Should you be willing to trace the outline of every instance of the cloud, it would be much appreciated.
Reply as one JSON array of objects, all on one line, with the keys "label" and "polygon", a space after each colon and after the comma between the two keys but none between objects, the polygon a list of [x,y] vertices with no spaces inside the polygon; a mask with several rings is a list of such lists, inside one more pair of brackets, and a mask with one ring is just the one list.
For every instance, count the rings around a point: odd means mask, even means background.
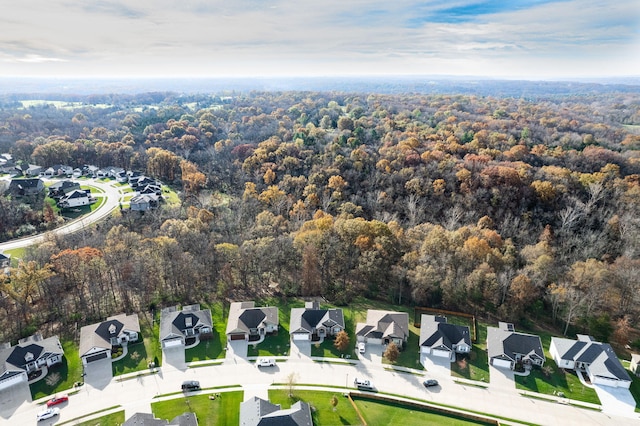
[{"label": "cloud", "polygon": [[[74,72],[123,74],[138,73],[146,75],[156,73],[213,75],[223,73],[248,75],[266,72],[277,74],[297,73],[310,74],[369,73],[441,73],[521,76],[529,72],[539,75],[581,75],[585,73],[640,73],[640,59],[628,52],[640,51],[639,38],[640,7],[636,0],[620,0],[606,4],[599,0],[421,0],[352,0],[300,1],[272,0],[182,0],[140,0],[133,2],[118,0],[97,0],[89,3],[64,0],[35,0],[17,3],[0,17],[0,57],[44,59],[20,70],[17,62],[5,73],[59,73]],[[599,58],[607,67],[592,62]]]}]

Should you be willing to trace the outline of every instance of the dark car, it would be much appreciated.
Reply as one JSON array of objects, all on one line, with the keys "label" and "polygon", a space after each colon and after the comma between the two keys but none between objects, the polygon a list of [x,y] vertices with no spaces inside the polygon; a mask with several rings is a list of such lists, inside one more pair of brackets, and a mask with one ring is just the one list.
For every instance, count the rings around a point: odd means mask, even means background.
[{"label": "dark car", "polygon": [[426,379],[425,381],[424,379],[423,385],[426,387],[431,387],[438,386],[438,381],[434,379]]},{"label": "dark car", "polygon": [[182,383],[182,390],[185,391],[191,391],[200,390],[200,383],[197,381],[186,381]]},{"label": "dark car", "polygon": [[47,407],[49,407],[60,404],[69,400],[67,395],[62,395],[60,396],[56,396],[48,401],[46,402]]}]

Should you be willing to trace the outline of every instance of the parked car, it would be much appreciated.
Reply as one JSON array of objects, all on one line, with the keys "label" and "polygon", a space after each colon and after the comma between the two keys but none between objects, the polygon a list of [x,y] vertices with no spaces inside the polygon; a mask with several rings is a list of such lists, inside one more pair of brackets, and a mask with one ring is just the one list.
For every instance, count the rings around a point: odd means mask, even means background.
[{"label": "parked car", "polygon": [[358,350],[358,352],[362,354],[365,353],[366,347],[364,342],[359,342],[357,346]]},{"label": "parked car", "polygon": [[276,363],[275,359],[271,358],[261,358],[257,360],[256,365],[259,367],[271,367],[276,365]]},{"label": "parked car", "polygon": [[364,380],[356,378],[354,380],[354,386],[355,386],[360,390],[365,390],[372,391],[375,389],[372,383],[368,380]]},{"label": "parked car", "polygon": [[200,384],[198,381],[192,380],[194,381],[186,381],[182,383],[182,390],[185,391],[191,391],[200,390]]},{"label": "parked car", "polygon": [[438,386],[438,381],[434,379],[427,379],[423,381],[423,385],[426,387],[431,387]]},{"label": "parked car", "polygon": [[54,408],[48,408],[45,410],[37,414],[37,420],[40,421],[44,420],[49,419],[58,415],[59,415],[60,409],[56,407]]},{"label": "parked car", "polygon": [[62,395],[60,396],[56,396],[48,401],[46,402],[47,407],[51,407],[62,403],[68,401],[68,395]]}]

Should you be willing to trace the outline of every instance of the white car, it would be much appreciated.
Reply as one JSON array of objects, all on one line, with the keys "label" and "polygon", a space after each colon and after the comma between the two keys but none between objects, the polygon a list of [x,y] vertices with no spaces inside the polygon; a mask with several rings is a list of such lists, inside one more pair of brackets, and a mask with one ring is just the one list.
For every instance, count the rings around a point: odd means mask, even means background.
[{"label": "white car", "polygon": [[275,359],[271,358],[260,358],[256,363],[257,366],[260,367],[271,367],[276,365],[276,363]]},{"label": "white car", "polygon": [[60,410],[57,406],[53,408],[49,408],[37,414],[37,420],[40,421],[44,420],[49,419],[58,415],[59,415]]},{"label": "white car", "polygon": [[359,342],[357,346],[358,350],[358,352],[362,354],[366,352],[365,351],[366,347],[364,342]]}]

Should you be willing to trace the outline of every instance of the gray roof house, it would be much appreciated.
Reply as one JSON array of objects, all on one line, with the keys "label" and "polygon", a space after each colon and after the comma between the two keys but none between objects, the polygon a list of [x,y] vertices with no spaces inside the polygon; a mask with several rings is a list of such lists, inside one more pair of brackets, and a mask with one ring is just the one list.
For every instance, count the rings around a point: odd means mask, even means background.
[{"label": "gray roof house", "polygon": [[22,381],[25,377],[19,372],[25,372],[27,375],[47,368],[62,362],[64,352],[60,342],[57,336],[53,336],[45,339],[39,334],[34,335],[19,340],[17,346],[11,346],[5,343],[0,349],[0,389],[5,388]]},{"label": "gray roof house", "polygon": [[49,197],[56,198],[60,198],[74,190],[80,190],[80,184],[69,180],[61,180],[63,181],[58,181],[49,186],[48,189]]},{"label": "gray roof house", "polygon": [[147,194],[142,194],[134,196],[130,201],[130,210],[135,211],[147,211],[158,207],[160,197],[154,193]]},{"label": "gray roof house", "polygon": [[0,268],[10,267],[10,255],[5,255],[7,254],[0,253]]},{"label": "gray roof house", "polygon": [[529,368],[533,365],[542,366],[544,365],[545,358],[540,337],[536,335],[516,332],[512,323],[499,322],[499,327],[487,327],[487,348],[490,364],[496,367],[507,368],[513,370],[516,368],[516,364],[521,363],[525,368]]},{"label": "gray roof house", "polygon": [[452,362],[456,360],[456,353],[469,353],[471,349],[471,345],[470,330],[468,326],[462,326],[447,323],[446,317],[423,314],[421,317],[420,336],[419,340],[420,352],[429,355],[438,357],[447,358]]},{"label": "gray roof house", "polygon": [[249,301],[247,302],[237,302],[231,303],[226,331],[228,340],[236,340],[255,341],[259,340],[269,333],[277,332],[278,328],[278,311],[277,307],[255,307],[255,302]]},{"label": "gray roof house", "polygon": [[367,310],[366,323],[358,323],[356,326],[356,341],[375,344],[387,344],[393,341],[401,350],[408,339],[409,335],[409,318],[407,313],[401,312],[377,310]]},{"label": "gray roof house", "polygon": [[317,341],[327,336],[334,336],[345,328],[344,318],[342,309],[320,309],[318,302],[306,302],[304,308],[295,308],[291,309],[290,325],[290,333],[293,340]]},{"label": "gray roof house", "polygon": [[280,405],[273,404],[268,401],[262,399],[255,396],[240,404],[240,426],[313,426],[313,421],[309,404],[301,401],[296,402],[288,409],[281,409]]},{"label": "gray roof house", "polygon": [[200,338],[208,338],[212,336],[213,328],[211,313],[209,309],[201,310],[199,304],[194,304],[185,306],[180,310],[175,306],[162,309],[160,321],[160,339],[163,349],[176,346],[189,347],[199,344]]},{"label": "gray roof house", "polygon": [[111,350],[113,346],[117,346],[138,340],[140,331],[140,327],[137,314],[128,315],[124,314],[108,317],[105,321],[85,326],[81,328],[80,335],[80,344],[79,351],[82,362],[85,366],[92,362],[104,359],[111,359]]},{"label": "gray roof house", "polygon": [[193,413],[189,412],[176,417],[170,421],[163,419],[156,419],[153,414],[147,413],[136,413],[124,422],[122,426],[198,426],[197,416]]},{"label": "gray roof house", "polygon": [[584,372],[588,375],[591,383],[615,387],[630,388],[631,378],[617,357],[613,349],[609,344],[597,342],[590,335],[577,335],[578,340],[574,340],[563,338],[552,337],[549,352],[560,368],[564,368]]},{"label": "gray roof house", "polygon": [[40,193],[44,188],[44,183],[41,179],[37,178],[30,178],[26,179],[12,179],[7,192],[8,192],[17,196],[23,196],[34,195]]}]

